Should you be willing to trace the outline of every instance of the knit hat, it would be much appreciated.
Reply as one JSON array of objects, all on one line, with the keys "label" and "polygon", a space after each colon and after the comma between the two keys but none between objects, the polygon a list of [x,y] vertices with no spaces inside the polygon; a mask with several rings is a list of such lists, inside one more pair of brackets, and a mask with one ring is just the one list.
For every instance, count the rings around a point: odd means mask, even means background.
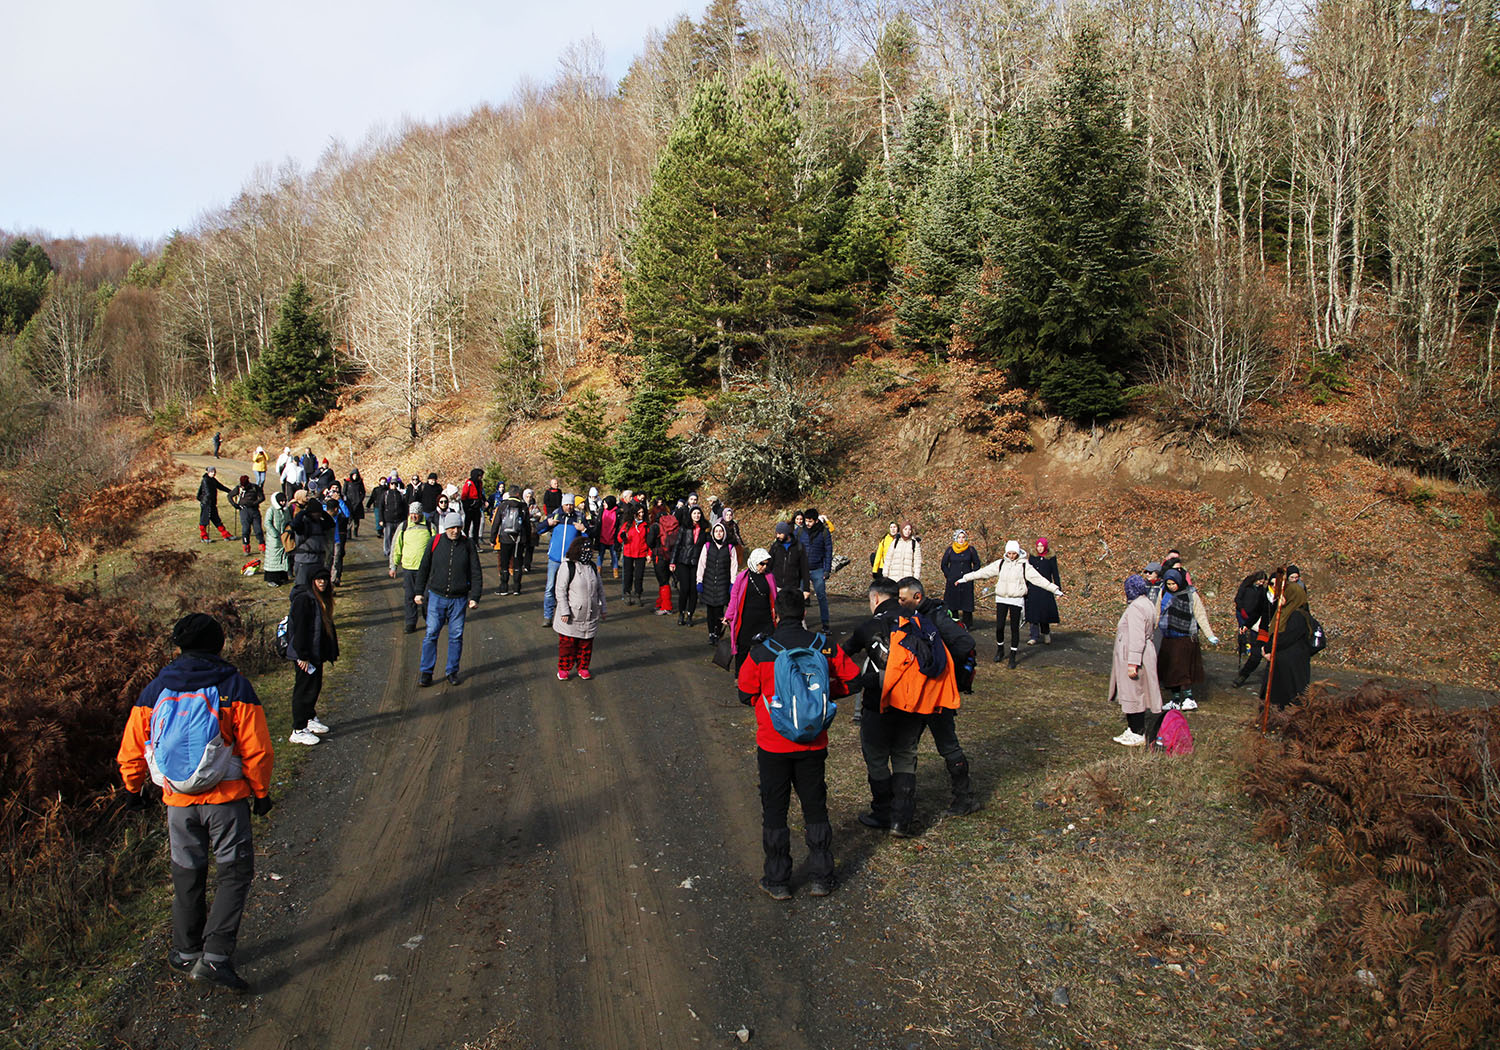
[{"label": "knit hat", "polygon": [[241,475],[239,479],[239,484],[242,486],[249,486],[249,479],[248,475]]},{"label": "knit hat", "polygon": [[1018,540],[1008,540],[1003,551],[1007,555],[1014,553],[1019,556],[1022,552]]},{"label": "knit hat", "polygon": [[583,506],[587,503],[587,499],[583,496],[575,496],[573,503],[574,506]]},{"label": "knit hat", "polygon": [[573,507],[575,504],[575,496],[571,493],[564,493],[562,499],[560,507],[565,509]]},{"label": "knit hat", "polygon": [[793,530],[790,522],[784,521],[776,523],[774,531],[776,535],[785,535],[790,536]]},{"label": "knit hat", "polygon": [[446,530],[452,528],[463,528],[464,522],[463,516],[461,512],[453,510],[449,510],[442,515],[439,523],[441,530]]},{"label": "knit hat", "polygon": [[442,489],[442,494],[447,496],[451,499],[459,494],[459,487],[450,483]]},{"label": "knit hat", "polygon": [[185,651],[195,651],[216,654],[221,651],[225,640],[223,628],[215,618],[205,613],[191,613],[179,619],[173,627],[171,639],[173,643]]},{"label": "knit hat", "polygon": [[412,501],[408,507],[408,515],[422,514],[423,510],[423,504],[419,501]]},{"label": "knit hat", "polygon": [[752,569],[758,568],[761,564],[770,560],[770,555],[768,551],[762,548],[756,548],[751,553],[747,561],[747,565]]}]

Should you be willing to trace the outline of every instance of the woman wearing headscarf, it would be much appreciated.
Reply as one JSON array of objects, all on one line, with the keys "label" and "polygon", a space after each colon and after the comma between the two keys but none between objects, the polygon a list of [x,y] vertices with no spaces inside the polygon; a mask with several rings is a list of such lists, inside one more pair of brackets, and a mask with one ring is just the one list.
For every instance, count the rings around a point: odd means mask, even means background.
[{"label": "woman wearing headscarf", "polygon": [[898,536],[892,540],[883,560],[883,575],[898,581],[904,578],[911,577],[920,579],[922,568],[922,547],[920,538],[915,535],[913,525],[909,522],[903,522],[900,527]]},{"label": "woman wearing headscarf", "polygon": [[606,615],[604,587],[597,566],[594,540],[587,532],[581,532],[574,538],[565,554],[565,562],[558,570],[554,592],[557,608],[551,625],[559,636],[558,680],[567,680],[575,665],[580,679],[591,679],[590,665],[594,638]]},{"label": "woman wearing headscarf", "polygon": [[342,495],[349,512],[350,536],[357,537],[359,525],[365,515],[366,499],[366,486],[358,469],[354,467],[342,485]]},{"label": "woman wearing headscarf", "polygon": [[[1050,626],[1060,621],[1056,599],[1052,592],[1028,582],[1024,603],[1024,617],[1028,625],[1029,632],[1028,645],[1035,645],[1039,640],[1046,644],[1051,644]],[[1041,576],[1060,588],[1061,583],[1056,556],[1051,553],[1049,541],[1046,537],[1039,537],[1036,542],[1035,553],[1028,557],[1028,564]]]},{"label": "woman wearing headscarf", "polygon": [[1109,691],[1109,698],[1119,703],[1126,722],[1126,730],[1112,740],[1125,746],[1143,746],[1154,740],[1163,709],[1161,690],[1157,676],[1158,658],[1154,640],[1159,613],[1149,594],[1150,586],[1142,576],[1133,574],[1125,580],[1124,589],[1127,605],[1118,623],[1113,655]]},{"label": "woman wearing headscarf", "polygon": [[262,561],[263,572],[269,586],[282,586],[288,582],[289,566],[287,553],[281,538],[290,518],[285,495],[278,490],[272,496],[264,517],[264,534],[270,536],[270,543],[266,546]]},{"label": "woman wearing headscarf", "polygon": [[1172,698],[1164,706],[1169,709],[1195,710],[1198,706],[1192,695],[1193,686],[1205,678],[1199,639],[1200,632],[1215,646],[1219,640],[1210,627],[1203,602],[1196,589],[1188,584],[1183,569],[1176,567],[1164,572],[1159,625],[1162,637],[1159,656],[1158,675],[1161,686],[1172,691]]},{"label": "woman wearing headscarf", "polygon": [[1018,540],[1008,540],[1002,558],[960,578],[960,582],[971,582],[988,578],[996,578],[995,592],[997,621],[995,662],[1001,662],[1004,645],[1004,634],[1007,621],[1010,626],[1009,667],[1015,668],[1019,646],[1019,630],[1027,587],[1031,585],[1047,590],[1057,598],[1063,595],[1061,588],[1044,578],[1023,558]]},{"label": "woman wearing headscarf", "polygon": [[772,632],[777,624],[776,604],[777,586],[775,576],[770,572],[771,556],[765,548],[755,548],[748,558],[748,568],[737,575],[731,590],[725,616],[725,629],[731,637],[731,651],[734,655],[733,670],[736,675],[758,636]]},{"label": "woman wearing headscarf", "polygon": [[1271,620],[1274,643],[1274,665],[1268,685],[1271,702],[1280,709],[1298,700],[1306,691],[1310,682],[1312,647],[1311,615],[1305,586],[1300,581],[1286,584],[1281,604]]},{"label": "woman wearing headscarf", "polygon": [[967,627],[972,627],[975,604],[975,588],[973,582],[960,582],[961,577],[978,569],[981,563],[977,553],[969,542],[966,530],[958,529],[953,532],[953,542],[944,552],[940,561],[940,567],[946,581],[943,601],[943,605]]},{"label": "woman wearing headscarf", "polygon": [[1269,639],[1269,617],[1272,612],[1267,592],[1268,574],[1263,570],[1255,570],[1239,584],[1234,600],[1238,634],[1238,658],[1244,661],[1233,683],[1236,688],[1243,686],[1260,663]]},{"label": "woman wearing headscarf", "polygon": [[698,602],[698,578],[697,569],[700,555],[709,540],[707,524],[701,507],[694,504],[689,510],[685,524],[678,531],[678,536],[671,558],[670,568],[677,581],[679,600],[679,625],[691,626]]},{"label": "woman wearing headscarf", "polygon": [[871,557],[872,579],[876,579],[885,575],[884,568],[886,556],[891,546],[900,534],[900,526],[898,522],[893,521],[888,524],[888,533],[882,537]]},{"label": "woman wearing headscarf", "polygon": [[722,520],[711,527],[709,543],[703,546],[696,568],[696,580],[707,615],[710,645],[717,645],[724,626],[724,612],[729,603],[730,592],[738,573],[738,554],[733,544],[729,542],[725,524]]}]

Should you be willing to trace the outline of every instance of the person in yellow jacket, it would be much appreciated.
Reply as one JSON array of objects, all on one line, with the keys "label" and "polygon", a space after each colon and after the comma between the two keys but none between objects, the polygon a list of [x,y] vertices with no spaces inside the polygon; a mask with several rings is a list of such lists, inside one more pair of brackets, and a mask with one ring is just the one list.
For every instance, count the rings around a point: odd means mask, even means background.
[{"label": "person in yellow jacket", "polygon": [[400,574],[403,580],[405,596],[404,608],[406,633],[416,632],[420,608],[415,599],[422,593],[418,586],[418,573],[424,556],[434,541],[434,532],[426,522],[421,501],[412,501],[408,508],[408,518],[396,527],[392,541],[388,575],[393,578]]},{"label": "person in yellow jacket", "polygon": [[893,543],[899,535],[899,524],[893,520],[889,525],[887,535],[883,536],[871,557],[872,573],[872,578],[879,578],[885,575],[884,568],[886,557]]},{"label": "person in yellow jacket", "polygon": [[252,458],[252,466],[257,485],[264,486],[269,466],[268,456],[263,446],[257,446]]}]

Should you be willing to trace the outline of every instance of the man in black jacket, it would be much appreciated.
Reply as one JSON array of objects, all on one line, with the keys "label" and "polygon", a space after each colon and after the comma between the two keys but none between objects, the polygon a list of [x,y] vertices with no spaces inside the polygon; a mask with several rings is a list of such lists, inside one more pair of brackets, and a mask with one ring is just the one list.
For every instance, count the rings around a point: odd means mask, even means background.
[{"label": "man in black jacket", "polygon": [[382,515],[384,524],[383,543],[385,558],[389,561],[395,533],[407,517],[409,505],[413,501],[408,494],[407,487],[402,486],[399,477],[393,477],[383,494]]},{"label": "man in black jacket", "polygon": [[[961,692],[971,692],[976,663],[977,644],[966,628],[936,599],[926,596],[923,584],[913,576],[898,581],[900,607],[904,611],[914,611],[924,618],[931,617],[954,663],[956,682]],[[982,808],[974,796],[968,761],[956,734],[955,708],[940,708],[936,712],[926,715],[906,715],[907,718],[920,718],[923,728],[930,730],[936,748],[946,764],[952,786],[952,800],[946,812],[950,816],[966,815]]]},{"label": "man in black jacket", "polygon": [[438,498],[442,492],[442,486],[438,481],[437,472],[430,472],[426,482],[416,487],[416,493],[413,499],[422,503],[425,520],[430,527],[438,528],[437,515],[437,508]]},{"label": "man in black jacket", "polygon": [[482,591],[482,568],[476,545],[463,532],[464,521],[461,511],[449,510],[440,522],[444,533],[424,555],[417,574],[418,595],[413,600],[427,609],[426,630],[422,645],[419,685],[425,687],[431,684],[436,661],[437,638],[444,625],[448,625],[448,651],[445,671],[448,682],[454,686],[460,683],[458,672],[462,653],[462,640],[467,610],[475,608]]},{"label": "man in black jacket", "polygon": [[532,541],[532,528],[529,514],[517,490],[513,487],[498,504],[492,519],[490,538],[492,547],[498,551],[499,591],[501,595],[520,594],[524,553]]},{"label": "man in black jacket", "polygon": [[232,491],[217,480],[215,467],[210,467],[204,472],[197,494],[197,500],[200,505],[200,541],[206,543],[213,542],[207,531],[207,525],[214,524],[223,540],[231,540],[231,535],[225,527],[219,514],[217,501],[219,492],[228,494]]},{"label": "man in black jacket", "polygon": [[771,572],[775,577],[779,589],[801,591],[805,600],[812,596],[807,552],[796,538],[790,522],[779,522],[775,527],[775,539],[768,549],[771,556]]},{"label": "man in black jacket", "polygon": [[918,834],[912,820],[897,821],[892,818],[896,787],[903,787],[903,797],[915,795],[915,769],[899,768],[899,760],[893,763],[893,755],[914,754],[924,724],[904,717],[904,711],[881,711],[881,696],[892,628],[897,625],[902,611],[896,582],[881,576],[869,585],[871,618],[860,624],[840,646],[852,660],[863,654],[867,657],[861,707],[856,716],[872,799],[871,811],[860,814],[858,819],[866,826],[906,837]]}]

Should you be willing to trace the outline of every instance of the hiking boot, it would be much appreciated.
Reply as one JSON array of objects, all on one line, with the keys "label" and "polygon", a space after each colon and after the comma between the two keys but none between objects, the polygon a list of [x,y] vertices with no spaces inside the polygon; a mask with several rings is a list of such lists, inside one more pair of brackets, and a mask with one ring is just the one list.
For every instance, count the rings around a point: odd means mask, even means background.
[{"label": "hiking boot", "polygon": [[329,733],[330,727],[319,719],[314,717],[308,720],[304,729],[314,734],[319,735]]},{"label": "hiking boot", "polygon": [[758,882],[759,888],[774,900],[783,901],[792,899],[793,895],[788,885],[768,883],[763,876]]},{"label": "hiking boot", "polygon": [[920,834],[915,817],[915,803],[916,781],[915,773],[894,773],[890,779],[892,796],[889,832],[898,837],[913,837]]},{"label": "hiking boot", "polygon": [[457,671],[446,674],[446,679],[449,684],[455,686],[459,685],[461,680]]},{"label": "hiking boot", "polygon": [[167,958],[167,963],[170,969],[185,974],[190,974],[201,957],[200,955],[186,956],[179,953],[174,949],[169,951]]},{"label": "hiking boot", "polygon": [[320,737],[314,733],[305,728],[293,731],[288,738],[289,742],[309,746],[317,745],[321,742]]},{"label": "hiking boot", "polygon": [[191,980],[200,981],[210,981],[237,992],[246,992],[249,988],[248,983],[241,978],[228,960],[213,962],[200,957],[196,962],[190,973]]},{"label": "hiking boot", "polygon": [[431,686],[433,677],[431,672],[420,672],[418,683],[419,687],[424,688]]},{"label": "hiking boot", "polygon": [[413,623],[405,625],[405,633],[409,634],[417,632],[417,625]]},{"label": "hiking boot", "polygon": [[923,833],[924,829],[915,818],[901,825],[892,824],[888,832],[893,836],[899,838],[911,838],[920,837]]},{"label": "hiking boot", "polygon": [[1237,676],[1232,683],[1233,688],[1241,688],[1245,686],[1246,682],[1246,678]]},{"label": "hiking boot", "polygon": [[694,613],[691,612],[686,615],[685,626],[692,627],[694,623]]},{"label": "hiking boot", "polygon": [[974,812],[981,808],[981,804],[974,797],[969,764],[965,756],[952,760],[945,760],[950,777],[953,798],[945,812],[947,816],[963,816]]},{"label": "hiking boot", "polygon": [[859,814],[858,819],[859,823],[874,830],[890,830],[891,826],[888,818],[883,818],[872,811],[868,811]]},{"label": "hiking boot", "polygon": [[680,626],[685,625],[686,622],[684,613],[679,612],[678,617],[678,625]]},{"label": "hiking boot", "polygon": [[830,895],[837,886],[837,880],[831,877],[823,880],[815,880],[810,883],[809,890],[809,895],[813,897],[825,897]]}]

